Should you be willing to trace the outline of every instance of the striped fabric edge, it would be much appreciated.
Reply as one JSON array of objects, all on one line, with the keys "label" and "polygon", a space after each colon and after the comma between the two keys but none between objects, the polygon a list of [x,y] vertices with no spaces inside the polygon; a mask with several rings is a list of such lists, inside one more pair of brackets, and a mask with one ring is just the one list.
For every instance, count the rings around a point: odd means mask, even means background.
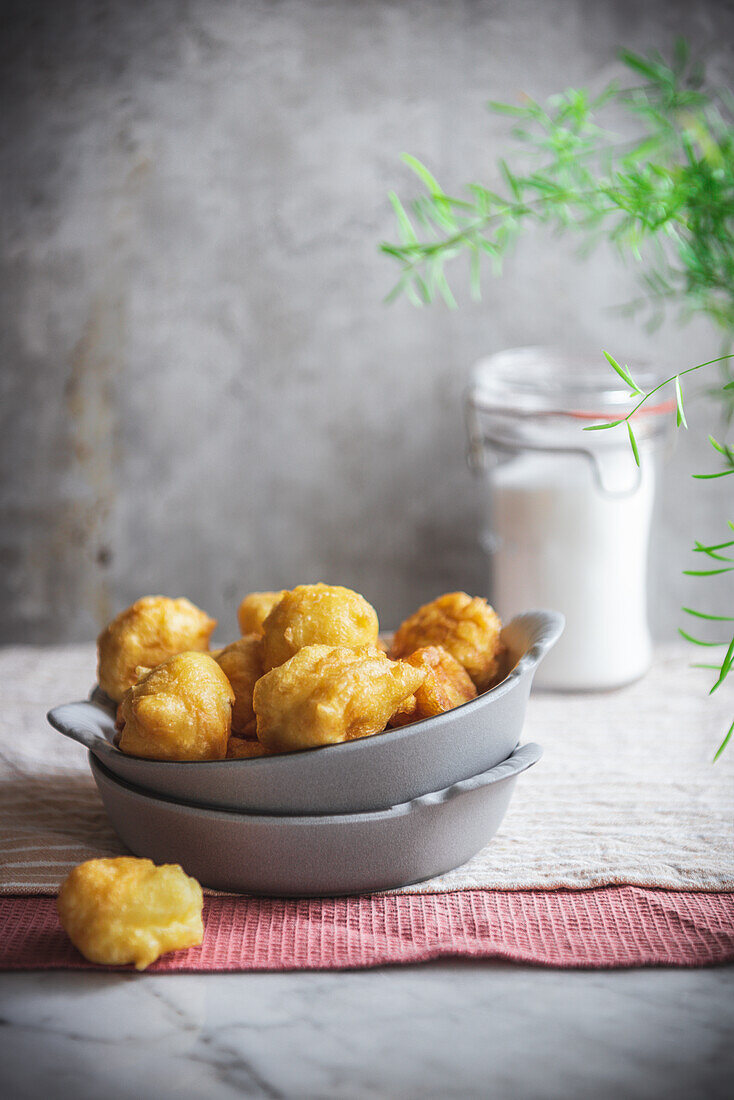
[{"label": "striped fabric edge", "polygon": [[[644,874],[637,876],[607,874],[591,875],[585,885],[569,880],[567,876],[557,876],[545,882],[535,882],[526,885],[478,884],[441,888],[430,884],[424,887],[422,883],[370,896],[415,896],[428,897],[480,892],[515,893],[554,893],[559,892],[582,893],[610,888],[629,887],[646,890],[656,890],[666,893],[679,893],[717,896],[734,892],[734,881],[724,875],[716,884],[685,880],[681,882],[680,876],[671,876],[670,881],[660,881],[658,875],[653,879]],[[65,874],[59,875],[60,863],[48,861],[39,861],[29,861],[29,866],[38,867],[40,872],[32,878],[14,879],[10,877],[0,878],[0,899],[43,897],[53,900],[56,896]],[[90,849],[70,862],[75,865],[86,860],[130,854],[128,850],[121,847],[117,853],[105,849]],[[254,900],[254,895],[235,894],[203,887],[205,897],[223,897]],[[9,863],[0,864],[0,877]]]},{"label": "striped fabric edge", "polygon": [[[200,972],[357,969],[447,958],[501,959],[560,968],[601,969],[647,966],[697,967],[734,961],[734,895],[641,889],[637,887],[611,887],[582,891],[470,891],[426,895],[381,895],[327,899],[282,899],[218,896],[205,900],[205,936],[202,946],[164,956],[148,972]],[[0,897],[1,941],[0,968],[7,970],[64,969],[112,969],[88,963],[69,942],[59,924],[53,899],[40,897]]]}]

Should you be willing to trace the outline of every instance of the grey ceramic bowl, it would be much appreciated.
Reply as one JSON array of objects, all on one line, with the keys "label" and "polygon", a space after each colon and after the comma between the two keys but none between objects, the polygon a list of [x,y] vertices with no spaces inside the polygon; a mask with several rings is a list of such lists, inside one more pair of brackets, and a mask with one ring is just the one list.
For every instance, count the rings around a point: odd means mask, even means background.
[{"label": "grey ceramic bowl", "polygon": [[202,806],[259,813],[318,814],[364,812],[388,808],[484,772],[506,759],[519,742],[529,692],[537,665],[559,637],[565,623],[560,612],[531,611],[514,618],[503,630],[503,639],[511,652],[512,670],[500,684],[476,699],[442,715],[368,738],[311,750],[247,760],[211,762],[176,762],[148,760],[123,754],[114,746],[114,706],[95,700],[58,706],[47,715],[52,727],[83,744],[112,774],[150,791]]},{"label": "grey ceramic bowl", "polygon": [[370,813],[334,815],[256,815],[205,809],[161,798],[116,778],[90,754],[90,766],[110,819],[121,840],[137,855],[147,857],[158,863],[175,862],[209,888],[244,893],[295,896],[317,896],[370,892],[402,886],[438,875],[464,863],[489,842],[504,817],[518,775],[541,758],[540,746],[529,744],[515,750],[511,757],[490,771],[387,810]]}]

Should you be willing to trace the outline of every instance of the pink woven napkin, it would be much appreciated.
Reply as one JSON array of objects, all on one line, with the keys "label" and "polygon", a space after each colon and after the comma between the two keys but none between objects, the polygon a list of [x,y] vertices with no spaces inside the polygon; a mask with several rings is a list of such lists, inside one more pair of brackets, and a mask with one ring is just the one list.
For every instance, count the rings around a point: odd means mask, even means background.
[{"label": "pink woven napkin", "polygon": [[[734,894],[703,893],[622,887],[610,887],[585,891],[478,891],[416,895],[384,895],[331,899],[264,899],[244,897],[209,897],[205,904],[205,937],[203,946],[163,957],[151,971],[226,971],[361,968],[449,957],[498,958],[558,967],[611,968],[647,965],[700,966],[734,960]],[[86,962],[71,945],[60,927],[53,899],[36,897],[0,898],[0,969],[105,969]]]}]

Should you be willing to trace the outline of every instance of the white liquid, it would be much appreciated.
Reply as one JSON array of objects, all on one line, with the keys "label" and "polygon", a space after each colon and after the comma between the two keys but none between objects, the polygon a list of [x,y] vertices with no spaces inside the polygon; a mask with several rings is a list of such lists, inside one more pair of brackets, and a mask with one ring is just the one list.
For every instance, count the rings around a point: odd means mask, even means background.
[{"label": "white liquid", "polygon": [[[655,487],[655,466],[643,456],[642,480],[637,491],[623,498],[612,499],[601,492],[587,463],[567,456],[525,455],[492,471],[493,592],[495,605],[503,619],[529,608],[549,608],[563,611],[567,621],[563,636],[541,664],[536,677],[537,685],[560,689],[601,689],[619,686],[640,677],[650,665],[651,643],[647,621],[647,551]],[[627,472],[627,455],[620,458]]]}]

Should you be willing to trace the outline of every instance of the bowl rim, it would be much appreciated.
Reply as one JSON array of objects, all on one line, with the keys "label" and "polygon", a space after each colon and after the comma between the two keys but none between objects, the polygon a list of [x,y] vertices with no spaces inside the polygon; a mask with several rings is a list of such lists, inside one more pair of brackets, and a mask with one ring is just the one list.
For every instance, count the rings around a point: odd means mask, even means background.
[{"label": "bowl rim", "polygon": [[199,816],[209,820],[214,818],[229,821],[243,819],[245,823],[275,826],[297,826],[324,827],[336,824],[365,824],[404,816],[422,807],[442,805],[461,795],[515,778],[538,762],[544,753],[542,747],[533,741],[516,747],[506,759],[494,767],[467,779],[458,781],[445,788],[425,793],[410,800],[381,810],[323,814],[254,813],[202,806],[155,791],[150,791],[115,774],[88,750],[88,762],[96,783],[98,774],[109,783],[146,803],[156,802],[175,807],[195,817]]},{"label": "bowl rim", "polygon": [[[514,626],[530,621],[535,626],[535,637],[505,678],[493,687],[474,698],[446,712],[395,728],[388,728],[375,735],[338,743],[251,758],[212,760],[160,760],[123,753],[116,745],[101,734],[98,739],[104,743],[103,754],[138,762],[155,770],[154,766],[188,768],[222,768],[234,766],[247,766],[254,769],[263,768],[284,767],[286,761],[322,753],[340,751],[344,757],[350,752],[363,752],[365,745],[375,744],[375,737],[383,744],[386,738],[392,743],[398,743],[423,731],[429,725],[435,730],[439,723],[454,722],[460,714],[480,709],[506,695],[522,677],[533,671],[559,638],[565,626],[565,617],[561,612],[545,609],[524,611],[507,622],[501,631],[503,635]],[[59,705],[47,712],[47,721],[57,731],[83,744],[103,763],[104,757],[95,751],[95,747],[72,735],[69,725],[59,716],[67,707],[85,704],[102,711],[110,718],[116,705],[111,699],[109,707],[93,697],[98,690],[95,686],[88,699]]]}]

